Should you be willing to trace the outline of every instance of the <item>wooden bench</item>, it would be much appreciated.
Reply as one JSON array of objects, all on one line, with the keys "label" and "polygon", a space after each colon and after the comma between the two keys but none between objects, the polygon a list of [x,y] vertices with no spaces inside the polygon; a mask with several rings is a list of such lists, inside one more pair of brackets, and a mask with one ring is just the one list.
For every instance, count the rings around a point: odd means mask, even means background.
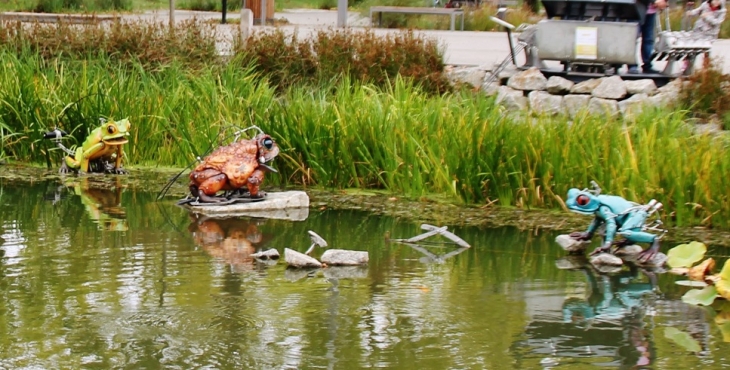
[{"label": "wooden bench", "polygon": [[457,16],[461,16],[461,29],[463,32],[464,26],[464,10],[459,8],[449,8],[427,7],[410,7],[388,6],[375,6],[370,8],[370,19],[373,20],[373,13],[378,13],[378,27],[381,27],[382,23],[382,14],[385,13],[419,14],[444,15],[449,15],[451,19],[450,30],[455,31],[455,21]]}]

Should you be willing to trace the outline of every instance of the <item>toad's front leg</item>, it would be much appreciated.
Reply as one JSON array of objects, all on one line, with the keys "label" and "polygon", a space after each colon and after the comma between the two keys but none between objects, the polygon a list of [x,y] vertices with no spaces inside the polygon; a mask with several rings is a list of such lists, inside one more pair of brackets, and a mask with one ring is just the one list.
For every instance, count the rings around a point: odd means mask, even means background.
[{"label": "toad's front leg", "polygon": [[263,192],[260,190],[260,186],[263,182],[264,176],[264,171],[257,169],[256,168],[249,178],[247,182],[247,186],[251,198],[260,198],[264,196]]}]

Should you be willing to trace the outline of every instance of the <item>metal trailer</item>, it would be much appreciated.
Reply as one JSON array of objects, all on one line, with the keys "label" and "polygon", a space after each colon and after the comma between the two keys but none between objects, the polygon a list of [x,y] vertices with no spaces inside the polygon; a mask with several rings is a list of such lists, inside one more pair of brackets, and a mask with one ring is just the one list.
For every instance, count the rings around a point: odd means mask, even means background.
[{"label": "metal trailer", "polygon": [[[537,66],[546,76],[558,75],[577,82],[591,78],[619,74],[624,80],[652,78],[660,86],[681,75],[692,73],[692,67],[679,71],[678,62],[688,60],[692,66],[697,55],[709,52],[713,42],[690,31],[670,31],[668,10],[658,13],[656,39],[652,61],[666,61],[666,66],[661,73],[644,74],[617,73],[623,65],[642,65],[637,47],[638,25],[646,10],[646,5],[635,0],[541,0],[547,17],[536,24],[525,24],[517,27],[503,20],[507,8],[501,8],[492,20],[503,26],[507,31],[511,53],[498,67],[495,76],[510,63],[517,65],[517,56],[524,51],[524,64],[516,67],[522,70]],[[547,67],[546,61],[558,61],[562,68]],[[515,40],[512,32],[518,32]],[[665,20],[665,27],[660,25]]]}]

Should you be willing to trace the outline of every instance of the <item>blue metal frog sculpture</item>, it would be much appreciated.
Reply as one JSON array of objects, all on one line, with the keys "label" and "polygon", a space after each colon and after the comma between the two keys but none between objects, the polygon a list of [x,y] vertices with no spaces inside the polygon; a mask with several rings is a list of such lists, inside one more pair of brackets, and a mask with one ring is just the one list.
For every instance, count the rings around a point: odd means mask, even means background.
[{"label": "blue metal frog sculpture", "polygon": [[[585,232],[574,232],[569,235],[576,240],[590,240],[599,227],[605,223],[605,237],[602,245],[594,250],[591,255],[610,251],[612,244],[620,248],[636,243],[650,243],[650,247],[641,252],[638,256],[638,262],[645,263],[649,261],[659,252],[659,240],[662,235],[657,235],[647,231],[667,232],[661,227],[662,223],[657,217],[652,223],[646,223],[650,216],[661,208],[662,204],[653,199],[648,203],[644,205],[629,201],[618,196],[600,194],[601,190],[596,183],[592,181],[593,190],[572,188],[567,193],[566,207],[570,210],[577,213],[595,216],[593,220]],[[617,234],[626,240],[613,241]]]}]

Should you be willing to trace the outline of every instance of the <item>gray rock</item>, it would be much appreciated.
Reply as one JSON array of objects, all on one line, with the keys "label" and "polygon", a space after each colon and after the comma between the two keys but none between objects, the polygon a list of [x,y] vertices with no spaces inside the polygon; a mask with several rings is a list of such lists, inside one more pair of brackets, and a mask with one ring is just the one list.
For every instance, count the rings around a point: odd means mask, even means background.
[{"label": "gray rock", "polygon": [[231,217],[246,216],[268,218],[294,220],[303,220],[308,217],[309,207],[309,198],[305,191],[286,191],[282,192],[267,192],[265,200],[256,202],[242,203],[238,203],[227,205],[198,205],[194,206],[188,205],[183,206],[194,212],[212,217]]},{"label": "gray rock", "polygon": [[620,248],[619,248],[613,253],[617,256],[634,256],[643,251],[643,247],[633,244],[635,245],[630,245]]},{"label": "gray rock", "polygon": [[507,85],[511,88],[517,90],[526,90],[530,91],[537,90],[544,90],[548,81],[538,68],[532,67],[527,70],[515,74],[509,78]]},{"label": "gray rock", "polygon": [[503,69],[499,72],[497,78],[499,82],[500,85],[506,84],[508,80],[517,73],[519,72],[519,71],[516,66],[510,64]]},{"label": "gray rock", "polygon": [[468,84],[473,87],[481,87],[485,77],[486,73],[483,69],[477,68],[471,67],[473,68],[456,68],[451,71],[447,73],[447,76],[452,83],[463,83]]},{"label": "gray rock", "polygon": [[630,95],[641,94],[652,95],[657,91],[657,87],[653,80],[649,79],[644,79],[640,80],[630,80],[624,81],[625,86],[628,94]]},{"label": "gray rock", "polygon": [[322,263],[333,266],[354,266],[367,264],[369,260],[369,255],[367,251],[356,251],[336,249],[331,249],[324,252],[321,258]]},{"label": "gray rock", "polygon": [[278,250],[272,248],[268,250],[252,254],[251,256],[257,259],[258,260],[278,260],[280,257]]},{"label": "gray rock", "polygon": [[567,95],[563,97],[562,104],[562,109],[573,119],[576,115],[576,114],[583,110],[587,109],[589,102],[591,98],[590,95]]},{"label": "gray rock", "polygon": [[522,91],[512,89],[506,86],[500,86],[497,95],[496,102],[502,105],[511,111],[521,111],[526,110],[528,106],[528,102]]},{"label": "gray rock", "polygon": [[633,95],[628,99],[618,102],[618,107],[621,115],[627,118],[634,117],[640,114],[643,110],[647,103],[648,97],[646,94],[641,93],[639,94]]},{"label": "gray rock", "polygon": [[531,91],[528,95],[528,99],[529,105],[533,113],[537,114],[556,115],[561,112],[563,96],[559,95],[553,95],[545,91]]},{"label": "gray rock", "polygon": [[709,122],[707,123],[701,123],[693,125],[693,131],[697,134],[701,135],[706,134],[718,134],[724,132],[722,124],[718,123]]},{"label": "gray rock", "polygon": [[607,253],[601,253],[590,258],[590,263],[595,266],[622,266],[623,263],[622,259],[614,255]]},{"label": "gray rock", "polygon": [[670,92],[661,92],[649,97],[647,100],[647,104],[655,107],[664,108],[669,106],[675,102],[677,98],[677,95]]},{"label": "gray rock", "polygon": [[671,81],[665,85],[659,88],[658,87],[658,92],[661,93],[666,93],[673,96],[677,96],[680,92],[683,85],[681,79],[676,79]]},{"label": "gray rock", "polygon": [[302,253],[292,250],[286,247],[284,253],[284,258],[288,265],[293,267],[302,268],[316,268],[323,267],[321,263],[315,259]]},{"label": "gray rock", "polygon": [[579,83],[574,85],[571,89],[570,94],[591,94],[594,89],[601,83],[603,78],[599,78],[597,79],[590,79]]},{"label": "gray rock", "polygon": [[618,114],[618,104],[616,100],[592,97],[588,105],[588,112],[595,115],[602,116],[614,116]]},{"label": "gray rock", "polygon": [[620,99],[624,98],[627,94],[627,90],[623,80],[618,76],[610,76],[612,77],[603,78],[599,85],[590,93],[593,97],[605,99]]},{"label": "gray rock", "polygon": [[490,71],[485,77],[484,81],[480,87],[480,91],[484,94],[488,96],[492,96],[498,94],[500,86],[499,80],[495,79],[490,81],[489,76],[491,73]]},{"label": "gray rock", "polygon": [[562,234],[557,236],[555,240],[557,244],[558,244],[566,251],[572,253],[583,252],[590,243],[590,241],[580,241],[573,238],[567,234]]},{"label": "gray rock", "polygon": [[552,76],[547,80],[546,87],[546,91],[551,94],[560,95],[564,95],[570,93],[571,90],[575,83],[562,77],[556,76]]}]

